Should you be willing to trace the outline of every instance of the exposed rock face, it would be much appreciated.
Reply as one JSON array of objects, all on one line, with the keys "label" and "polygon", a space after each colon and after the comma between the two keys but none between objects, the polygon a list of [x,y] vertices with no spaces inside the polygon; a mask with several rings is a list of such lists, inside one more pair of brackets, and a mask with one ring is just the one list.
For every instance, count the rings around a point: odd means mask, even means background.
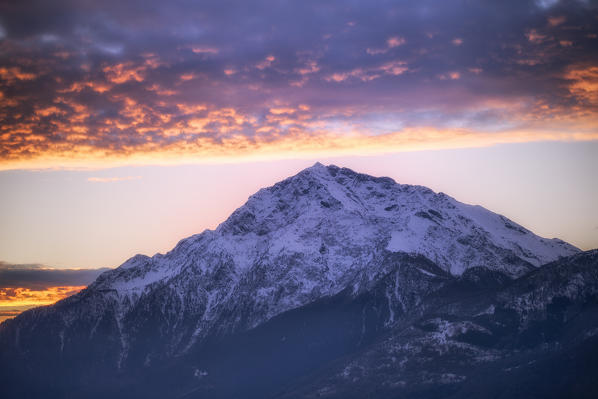
[{"label": "exposed rock face", "polygon": [[[317,377],[291,389],[284,395],[349,395],[353,383],[367,393],[368,385],[390,394],[429,382],[435,386],[462,386],[470,377],[455,364],[471,365],[512,357],[521,335],[518,331],[548,317],[556,298],[568,298],[565,307],[586,301],[596,293],[595,253],[574,256],[580,251],[559,239],[543,239],[504,217],[419,186],[399,185],[389,178],[376,178],[333,166],[316,165],[257,193],[217,228],[182,240],[171,252],[150,257],[138,255],[100,277],[84,291],[53,306],[34,309],[0,325],[0,361],[15,364],[13,370],[0,372],[0,382],[7,381],[7,394],[23,392],[19,382],[36,379],[27,392],[35,397],[37,387],[47,395],[79,392],[88,396],[121,393],[149,396],[176,392],[172,396],[223,397],[276,395],[309,372],[312,367],[329,367]],[[455,355],[455,363],[437,364],[421,352],[438,350],[441,359]],[[382,367],[389,376],[384,384],[367,376]],[[491,344],[461,342],[464,335]],[[547,268],[540,265],[573,255]],[[504,339],[509,349],[494,347]],[[275,357],[274,348],[290,359]],[[342,370],[330,365],[341,361]]]}]

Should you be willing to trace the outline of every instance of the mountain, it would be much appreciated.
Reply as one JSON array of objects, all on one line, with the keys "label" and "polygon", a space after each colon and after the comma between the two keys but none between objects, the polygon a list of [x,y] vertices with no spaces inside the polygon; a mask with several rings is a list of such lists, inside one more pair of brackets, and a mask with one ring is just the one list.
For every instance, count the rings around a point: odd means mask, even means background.
[{"label": "mountain", "polygon": [[[465,205],[448,196],[420,186],[401,185],[388,178],[378,178],[319,163],[254,195],[218,227],[180,241],[172,251],[151,257],[136,255],[114,270],[103,273],[87,289],[52,306],[36,308],[0,325],[0,392],[3,397],[185,397],[192,398],[339,397],[392,397],[405,392],[413,397],[468,397],[488,393],[488,385],[503,389],[504,377],[532,384],[528,369],[539,379],[550,374],[549,363],[563,355],[572,364],[580,358],[589,364],[579,375],[595,370],[596,298],[598,284],[596,252],[583,253],[561,240],[541,238],[510,220],[478,206]],[[590,380],[582,380],[578,393],[595,389]],[[560,385],[572,384],[571,377]]]},{"label": "mountain", "polygon": [[515,280],[505,281],[484,269],[451,281],[435,291],[412,317],[404,319],[365,348],[323,368],[314,379],[290,386],[279,398],[361,398],[365,397],[388,398],[404,397],[419,398],[595,398],[598,393],[598,384],[595,379],[598,370],[598,249],[556,261]]}]

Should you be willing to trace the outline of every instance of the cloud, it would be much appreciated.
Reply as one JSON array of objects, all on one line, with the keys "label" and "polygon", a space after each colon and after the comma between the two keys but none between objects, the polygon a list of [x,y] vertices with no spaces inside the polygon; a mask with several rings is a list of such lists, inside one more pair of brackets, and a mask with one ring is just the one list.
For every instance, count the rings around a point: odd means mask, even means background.
[{"label": "cloud", "polygon": [[548,22],[550,26],[554,27],[562,24],[566,21],[566,17],[564,16],[551,16],[549,17],[548,18]]},{"label": "cloud", "polygon": [[0,323],[7,319],[16,317],[17,316],[24,311],[31,308],[31,306],[1,306],[0,304]]},{"label": "cloud", "polygon": [[191,49],[195,54],[218,54],[219,50],[216,48],[210,47],[196,46],[192,46]]},{"label": "cloud", "polygon": [[397,36],[394,36],[387,39],[387,43],[386,41],[388,47],[391,48],[397,47],[406,43],[406,42],[405,38]]},{"label": "cloud", "polygon": [[0,287],[0,322],[17,316],[24,311],[33,308],[46,305],[50,305],[54,303],[77,293],[85,288],[85,286],[55,286],[42,289],[16,288],[4,288]]},{"label": "cloud", "polygon": [[8,307],[15,313],[20,308],[31,306],[38,306],[51,304],[56,302],[59,300],[75,294],[85,288],[85,286],[52,286],[44,289],[14,288],[0,288],[0,309]]},{"label": "cloud", "polygon": [[276,57],[272,55],[268,55],[265,59],[259,62],[256,66],[257,69],[263,70],[272,66],[275,60],[276,62]]},{"label": "cloud", "polygon": [[105,268],[99,269],[63,269],[49,268],[42,265],[30,264],[11,264],[0,261],[0,289],[6,290],[11,289],[22,289],[35,291],[46,290],[51,287],[80,286],[84,286],[93,282],[98,275],[109,269]]},{"label": "cloud", "polygon": [[[200,6],[183,0],[138,2],[126,5],[112,0],[100,3],[58,0],[50,4],[29,0],[2,5],[0,72],[0,169],[191,161],[211,159],[238,159],[282,152],[291,145],[311,151],[311,145],[334,152],[336,142],[352,143],[356,134],[369,143],[372,132],[394,135],[403,127],[443,130],[446,137],[458,125],[485,138],[483,131],[503,125],[523,133],[530,141],[540,136],[555,140],[592,139],[598,118],[588,73],[598,65],[598,9],[592,2],[518,1],[469,3],[414,1],[380,5],[357,3],[303,1],[283,6],[257,0],[249,9],[240,1],[229,4],[209,0]],[[272,118],[271,108],[287,107],[297,109],[304,104],[310,110]],[[368,127],[368,121],[386,119],[384,132]],[[442,146],[445,141],[425,142],[422,134],[422,146]],[[512,133],[503,128],[500,140]]]},{"label": "cloud", "polygon": [[598,65],[594,66],[572,66],[565,75],[565,78],[569,80],[570,83],[568,87],[569,92],[581,103],[585,103],[589,106],[598,107]]},{"label": "cloud", "polygon": [[38,264],[12,264],[0,261],[0,322],[16,316],[26,310],[34,307],[52,304],[60,300],[77,293],[96,279],[98,275],[110,269],[105,268],[99,269],[54,269]]},{"label": "cloud", "polygon": [[0,308],[0,322],[8,318],[11,318],[16,316],[21,313],[24,309],[16,308],[4,309]]}]

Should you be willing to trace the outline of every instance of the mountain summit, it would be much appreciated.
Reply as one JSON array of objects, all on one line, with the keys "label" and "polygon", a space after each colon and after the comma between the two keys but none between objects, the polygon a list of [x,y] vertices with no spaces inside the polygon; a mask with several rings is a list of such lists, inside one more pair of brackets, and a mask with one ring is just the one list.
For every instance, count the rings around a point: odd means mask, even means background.
[{"label": "mountain summit", "polygon": [[[344,168],[317,164],[253,195],[220,226],[180,241],[172,251],[151,257],[136,255],[117,268],[104,273],[87,289],[52,306],[34,309],[0,325],[0,363],[15,365],[13,371],[2,370],[0,377],[9,394],[52,397],[74,392],[89,397],[106,395],[158,395],[175,392],[171,397],[239,397],[263,397],[295,394],[282,388],[305,377],[312,367],[320,367],[375,344],[383,346],[384,337],[402,331],[433,306],[441,307],[440,297],[460,302],[465,291],[484,296],[476,305],[462,305],[487,315],[507,302],[497,300],[499,291],[544,269],[539,266],[580,253],[578,249],[560,240],[542,238],[510,220],[478,206],[468,205],[424,187],[398,184],[388,177],[373,177]],[[493,335],[493,330],[468,320],[457,328],[441,317],[426,328],[445,329],[445,343],[458,329]],[[449,385],[464,383],[462,378],[445,377]],[[490,356],[493,352],[485,346],[476,355]],[[64,380],[66,370],[77,376],[73,381]],[[316,392],[322,388],[313,380],[309,380]],[[24,384],[33,377],[37,384]],[[476,309],[483,302],[488,309]]]}]

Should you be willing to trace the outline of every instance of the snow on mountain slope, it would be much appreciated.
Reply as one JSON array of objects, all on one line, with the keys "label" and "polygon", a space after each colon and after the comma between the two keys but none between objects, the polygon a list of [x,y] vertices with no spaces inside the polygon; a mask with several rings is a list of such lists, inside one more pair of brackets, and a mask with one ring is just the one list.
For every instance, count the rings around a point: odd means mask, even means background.
[{"label": "snow on mountain slope", "polygon": [[[120,299],[117,314],[123,317],[148,301],[158,301],[156,292],[172,298],[173,308],[165,312],[170,325],[181,326],[190,320],[193,328],[177,335],[179,341],[170,343],[179,350],[190,347],[199,338],[217,329],[229,332],[253,327],[277,314],[306,304],[320,297],[333,295],[349,286],[356,292],[367,288],[368,284],[387,273],[390,266],[381,264],[381,260],[388,251],[423,255],[451,274],[459,275],[470,267],[481,266],[518,276],[542,264],[577,252],[576,248],[559,240],[541,238],[504,217],[479,207],[463,204],[442,193],[437,194],[425,187],[396,184],[391,178],[377,178],[332,166],[327,167],[318,163],[294,176],[256,193],[214,231],[206,231],[183,240],[169,253],[148,257],[137,255],[118,268],[102,275],[89,290],[114,290]],[[228,320],[223,323],[222,314],[228,314]]]},{"label": "snow on mountain slope", "polygon": [[[598,250],[592,250],[555,261],[505,284],[499,283],[492,289],[480,284],[468,285],[460,278],[446,284],[443,291],[428,296],[421,312],[415,320],[407,318],[389,333],[368,347],[329,365],[330,369],[322,368],[317,378],[303,380],[277,398],[358,398],[371,396],[383,398],[469,398],[473,397],[528,398],[594,397],[596,392],[596,374],[598,346]],[[479,277],[492,279],[492,272],[477,270]],[[583,384],[586,378],[592,382]]]},{"label": "snow on mountain slope", "polygon": [[[67,347],[73,334],[93,335],[99,325],[116,335],[117,367],[148,365],[153,360],[184,353],[210,336],[219,336],[253,328],[277,315],[349,289],[356,294],[366,290],[397,267],[394,263],[386,261],[392,252],[405,252],[424,256],[448,273],[459,275],[469,268],[481,266],[517,277],[544,263],[578,252],[576,248],[559,240],[541,238],[507,219],[482,208],[463,204],[442,193],[437,194],[425,187],[396,184],[391,178],[377,178],[332,166],[327,167],[318,163],[294,176],[256,193],[213,232],[209,230],[182,240],[170,252],[151,257],[136,255],[118,268],[104,273],[84,291],[57,307],[38,312],[39,318],[59,314],[59,322],[51,324]],[[90,331],[80,332],[81,325],[89,325]],[[394,293],[396,301],[401,293]]]}]

